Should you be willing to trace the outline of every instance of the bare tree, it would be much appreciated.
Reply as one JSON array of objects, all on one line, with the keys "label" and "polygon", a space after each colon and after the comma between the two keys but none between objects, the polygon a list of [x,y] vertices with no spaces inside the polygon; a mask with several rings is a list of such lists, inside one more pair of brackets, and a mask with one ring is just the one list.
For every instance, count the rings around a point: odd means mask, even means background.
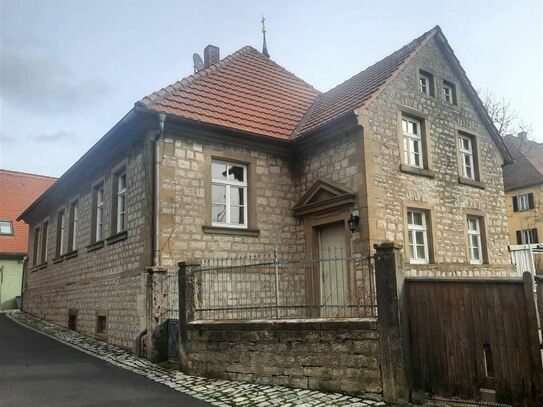
[{"label": "bare tree", "polygon": [[512,134],[522,131],[526,131],[530,135],[532,131],[532,125],[520,118],[516,110],[512,107],[511,103],[504,98],[498,98],[495,94],[488,90],[483,92],[479,91],[483,104],[501,136]]}]

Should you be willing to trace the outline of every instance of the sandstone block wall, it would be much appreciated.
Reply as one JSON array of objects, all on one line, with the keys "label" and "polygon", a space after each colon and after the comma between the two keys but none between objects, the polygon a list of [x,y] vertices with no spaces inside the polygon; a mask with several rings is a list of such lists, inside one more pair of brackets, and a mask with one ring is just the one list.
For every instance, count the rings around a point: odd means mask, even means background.
[{"label": "sandstone block wall", "polygon": [[[119,145],[120,151],[112,151],[112,157],[104,157],[104,162],[97,161],[88,167],[86,174],[67,187],[53,199],[43,204],[35,211],[30,227],[30,242],[33,243],[35,227],[49,220],[47,267],[38,269],[31,266],[34,256],[32,243],[29,254],[30,266],[26,274],[24,298],[24,311],[67,327],[69,309],[76,310],[78,315],[78,330],[89,335],[96,335],[96,311],[107,312],[108,333],[102,338],[116,345],[132,349],[135,336],[146,327],[145,280],[145,267],[149,265],[150,255],[149,186],[147,182],[148,161],[143,143],[129,146]],[[91,210],[92,186],[95,181],[102,179],[104,183],[104,239],[112,234],[111,224],[113,192],[112,187],[113,178],[112,171],[122,160],[126,160],[127,188],[126,203],[127,237],[123,240],[107,244],[96,250],[89,250],[88,246],[91,242]],[[57,214],[59,209],[65,208],[65,242],[68,242],[68,222],[69,204],[74,199],[78,199],[77,255],[73,257],[66,256],[53,262],[56,255],[57,229]]]},{"label": "sandstone block wall", "polygon": [[[368,205],[370,213],[368,221],[372,243],[385,240],[394,240],[405,243],[406,235],[406,220],[404,215],[406,207],[430,208],[433,233],[433,265],[407,265],[409,275],[435,276],[507,276],[513,273],[507,248],[508,238],[500,153],[463,87],[457,74],[446,60],[434,38],[428,44],[419,51],[403,70],[359,117],[359,121],[365,126],[364,137],[368,176]],[[430,169],[435,173],[434,179],[399,171],[403,150],[401,143],[400,111],[421,115],[425,121],[429,152]],[[458,180],[457,138],[459,128],[476,135],[479,153],[480,180],[484,188],[460,184]],[[466,218],[467,211],[476,211],[484,216],[487,235],[488,264],[470,265],[467,251]],[[431,97],[420,93],[418,89],[418,74],[420,68],[435,75],[436,97]],[[457,106],[445,102],[442,96],[442,83],[444,79],[456,84]]]},{"label": "sandstone block wall", "polygon": [[282,385],[296,388],[338,391],[354,394],[366,393],[379,399],[382,390],[379,360],[379,343],[375,320],[365,320],[360,322],[289,323],[285,322],[278,322],[271,324],[192,324],[189,329],[189,366],[191,373],[205,376],[276,385]]}]

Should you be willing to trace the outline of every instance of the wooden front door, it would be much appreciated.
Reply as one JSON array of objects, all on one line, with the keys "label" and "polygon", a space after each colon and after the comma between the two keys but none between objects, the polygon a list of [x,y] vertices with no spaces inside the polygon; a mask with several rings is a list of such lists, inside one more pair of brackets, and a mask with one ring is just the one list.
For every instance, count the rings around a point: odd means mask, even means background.
[{"label": "wooden front door", "polygon": [[319,278],[321,314],[322,317],[337,317],[345,314],[345,305],[348,304],[348,292],[349,288],[347,254],[345,225],[343,221],[335,223],[324,225],[318,228]]}]

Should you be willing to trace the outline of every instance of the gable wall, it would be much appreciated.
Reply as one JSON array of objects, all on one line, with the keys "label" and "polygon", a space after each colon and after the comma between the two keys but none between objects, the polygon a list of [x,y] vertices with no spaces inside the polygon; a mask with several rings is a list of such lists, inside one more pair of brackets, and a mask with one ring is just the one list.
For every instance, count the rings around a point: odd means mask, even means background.
[{"label": "gable wall", "polygon": [[[365,144],[368,173],[369,221],[371,241],[394,240],[404,243],[406,223],[404,212],[407,206],[431,209],[433,231],[434,263],[441,265],[408,266],[411,275],[432,275],[465,276],[478,275],[483,276],[504,275],[510,272],[510,259],[507,250],[508,238],[501,165],[502,157],[449,64],[448,64],[434,37],[415,56],[408,65],[361,115],[358,120],[365,129]],[[399,113],[404,106],[427,117],[426,124],[430,153],[431,169],[436,173],[433,179],[400,172],[401,150],[401,123]],[[459,127],[477,135],[481,178],[484,189],[459,184],[456,143],[457,131]],[[488,265],[474,266],[467,263],[466,210],[484,214],[487,232]],[[436,97],[429,97],[418,92],[418,69],[428,70],[436,76]],[[458,106],[452,106],[442,99],[441,86],[443,78],[456,84]]]}]

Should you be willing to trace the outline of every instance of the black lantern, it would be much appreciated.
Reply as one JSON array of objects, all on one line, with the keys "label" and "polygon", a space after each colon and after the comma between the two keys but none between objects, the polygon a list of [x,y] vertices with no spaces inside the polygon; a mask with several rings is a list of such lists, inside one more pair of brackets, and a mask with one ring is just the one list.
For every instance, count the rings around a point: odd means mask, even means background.
[{"label": "black lantern", "polygon": [[357,226],[359,222],[359,217],[360,216],[351,214],[351,215],[348,221],[347,221],[349,228],[352,234],[357,228]]}]

